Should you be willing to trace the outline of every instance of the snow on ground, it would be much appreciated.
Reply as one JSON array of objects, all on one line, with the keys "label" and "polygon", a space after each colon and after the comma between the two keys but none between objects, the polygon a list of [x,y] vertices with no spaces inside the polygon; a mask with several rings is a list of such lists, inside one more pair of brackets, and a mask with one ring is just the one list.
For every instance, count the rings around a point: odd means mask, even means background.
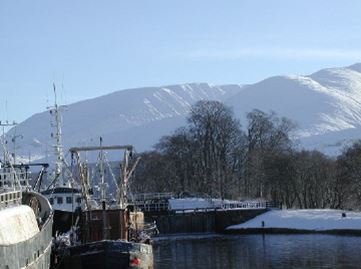
[{"label": "snow on ground", "polygon": [[[325,209],[316,209],[314,210],[274,210],[267,212],[239,225],[234,225],[227,228],[228,229],[262,228],[262,221],[264,221],[264,228],[281,228],[303,230],[311,230],[320,231],[341,229],[348,230],[361,230],[361,212],[357,212]],[[346,217],[342,217],[342,213],[346,213]]]},{"label": "snow on ground", "polygon": [[206,208],[213,208],[213,206],[211,202],[211,199],[195,198],[186,198],[182,199],[169,199],[169,205],[171,210],[180,210],[187,209]]}]

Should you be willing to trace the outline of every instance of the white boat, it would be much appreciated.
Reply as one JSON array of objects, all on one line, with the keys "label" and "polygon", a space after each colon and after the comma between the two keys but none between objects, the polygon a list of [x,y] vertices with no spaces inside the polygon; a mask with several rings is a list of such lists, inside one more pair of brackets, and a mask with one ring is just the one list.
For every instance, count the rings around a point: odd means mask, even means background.
[{"label": "white boat", "polygon": [[[36,192],[32,191],[29,182],[29,174],[27,170],[24,166],[13,166],[8,159],[4,158],[0,164],[0,268],[10,269],[15,268],[33,268],[31,269],[49,268],[52,240],[52,232],[53,214],[51,206],[47,199],[42,195]],[[4,146],[4,153],[6,151]]]}]

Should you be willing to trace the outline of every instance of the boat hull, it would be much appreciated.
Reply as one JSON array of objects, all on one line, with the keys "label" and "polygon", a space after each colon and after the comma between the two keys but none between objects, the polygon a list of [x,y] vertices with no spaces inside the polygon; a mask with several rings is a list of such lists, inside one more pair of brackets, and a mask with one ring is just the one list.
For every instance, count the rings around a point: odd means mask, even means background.
[{"label": "boat hull", "polygon": [[[59,268],[76,269],[83,269],[87,268],[96,269],[123,269],[130,268],[149,269],[153,269],[153,259],[152,246],[147,244],[135,243],[119,240],[105,240],[84,244],[77,246],[69,247],[65,250],[63,258],[61,257],[62,262]],[[138,261],[136,264],[131,262],[135,259]]]},{"label": "boat hull", "polygon": [[0,264],[4,268],[27,268],[32,269],[49,268],[50,264],[51,244],[51,224],[49,227],[42,231],[34,237],[29,240],[8,246],[4,247],[0,246]]},{"label": "boat hull", "polygon": [[76,219],[79,214],[77,213],[69,212],[58,210],[54,210],[54,217],[53,232],[53,236],[54,236],[58,233],[64,233],[69,231],[74,223]]},{"label": "boat hull", "polygon": [[53,218],[51,208],[47,200],[41,194],[29,192],[30,193],[23,194],[23,197],[36,197],[42,206],[42,210],[46,210],[44,217],[46,220],[43,224],[39,232],[27,240],[7,245],[0,245],[0,268],[15,268],[38,269],[49,268],[50,264],[50,260],[52,240],[52,230]]}]

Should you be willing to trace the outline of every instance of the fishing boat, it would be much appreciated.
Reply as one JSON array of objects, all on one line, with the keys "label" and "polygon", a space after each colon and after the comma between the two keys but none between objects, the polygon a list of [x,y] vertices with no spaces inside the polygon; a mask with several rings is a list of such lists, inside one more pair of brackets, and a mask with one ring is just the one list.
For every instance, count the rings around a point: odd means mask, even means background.
[{"label": "fishing boat", "polygon": [[13,165],[10,159],[10,154],[6,151],[4,140],[0,140],[4,150],[4,157],[0,162],[0,268],[10,269],[15,268],[25,268],[38,269],[49,268],[52,242],[52,232],[53,214],[51,206],[46,198],[42,195],[32,190],[30,182],[30,175],[26,166],[20,165]]},{"label": "fishing boat", "polygon": [[[87,268],[130,268],[153,269],[153,254],[149,236],[156,231],[155,223],[145,225],[143,213],[136,210],[128,200],[129,187],[128,182],[135,169],[139,159],[135,160],[132,167],[128,169],[134,146],[129,145],[103,146],[100,138],[100,146],[71,148],[72,164],[76,166],[74,170],[80,183],[82,196],[82,203],[81,212],[72,229],[66,234],[56,238],[54,257],[54,264],[59,268],[70,268],[74,269]],[[110,172],[116,185],[113,195],[109,189],[105,175],[106,168],[110,169],[110,165],[106,165],[105,151],[118,150],[124,151],[123,161],[119,166],[119,174],[116,178],[113,172]],[[88,163],[81,160],[81,153],[95,151],[99,152],[97,165],[98,173],[95,179],[91,179],[91,174]]]}]

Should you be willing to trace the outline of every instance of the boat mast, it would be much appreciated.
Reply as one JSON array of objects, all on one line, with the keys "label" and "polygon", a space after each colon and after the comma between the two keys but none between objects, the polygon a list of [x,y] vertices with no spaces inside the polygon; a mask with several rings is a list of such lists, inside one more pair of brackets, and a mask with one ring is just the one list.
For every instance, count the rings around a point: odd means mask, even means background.
[{"label": "boat mast", "polygon": [[[128,169],[129,163],[129,158],[131,157],[133,150],[133,146],[129,145],[121,145],[107,146],[103,146],[101,141],[101,146],[85,147],[78,147],[70,148],[69,150],[72,154],[76,156],[78,165],[81,169],[79,158],[79,153],[89,151],[101,151],[100,164],[100,168],[101,184],[100,188],[101,194],[101,200],[106,202],[106,183],[104,178],[103,161],[104,163],[103,150],[124,150],[124,157],[123,162],[120,173],[120,181],[117,187],[117,200],[118,204],[121,209],[125,209],[127,205],[127,197],[128,183],[129,179],[132,175],[138,163],[139,163],[140,157],[138,157],[130,169]],[[83,189],[85,193],[85,197],[90,196],[86,189],[86,185],[82,179]]]},{"label": "boat mast", "polygon": [[128,178],[127,174],[129,159],[128,161],[129,152],[127,148],[124,152],[123,163],[122,175],[121,177],[122,179],[120,191],[120,207],[122,208],[126,208],[127,204],[127,196],[128,182]]},{"label": "boat mast", "polygon": [[106,186],[104,174],[104,160],[102,144],[102,137],[100,137],[100,175],[101,181],[100,185],[101,197],[101,203],[104,204],[105,204],[106,200]]},{"label": "boat mast", "polygon": [[54,116],[56,124],[55,126],[56,128],[56,133],[51,135],[55,140],[54,150],[55,152],[56,159],[55,166],[55,170],[56,186],[63,186],[64,182],[62,174],[64,157],[62,142],[62,128],[61,130],[62,118],[60,108],[57,103],[57,96],[55,84],[53,83],[54,94],[55,98],[54,107],[50,109],[50,114]]}]

